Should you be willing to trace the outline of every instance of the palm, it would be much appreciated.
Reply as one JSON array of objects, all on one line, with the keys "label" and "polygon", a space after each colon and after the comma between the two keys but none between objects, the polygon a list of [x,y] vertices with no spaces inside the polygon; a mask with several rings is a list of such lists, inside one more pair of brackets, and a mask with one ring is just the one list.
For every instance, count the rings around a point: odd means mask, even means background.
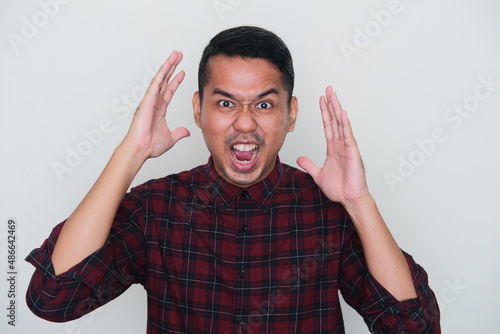
[{"label": "palm", "polygon": [[354,201],[367,195],[368,191],[362,163],[359,151],[355,140],[353,136],[349,121],[346,114],[342,109],[336,95],[329,86],[326,92],[326,97],[321,97],[320,102],[325,134],[327,142],[327,154],[324,165],[320,168],[315,165],[310,159],[301,156],[296,162],[310,174],[321,189],[330,200],[342,203]]},{"label": "palm", "polygon": [[182,53],[174,51],[163,65],[155,76],[152,82],[139,106],[125,140],[127,142],[139,149],[148,158],[159,156],[168,150],[180,139],[189,135],[189,131],[182,127],[175,130],[171,131],[168,126],[165,119],[167,108],[176,90],[184,77],[184,71],[179,72],[170,82],[170,79],[177,66],[182,59]]}]

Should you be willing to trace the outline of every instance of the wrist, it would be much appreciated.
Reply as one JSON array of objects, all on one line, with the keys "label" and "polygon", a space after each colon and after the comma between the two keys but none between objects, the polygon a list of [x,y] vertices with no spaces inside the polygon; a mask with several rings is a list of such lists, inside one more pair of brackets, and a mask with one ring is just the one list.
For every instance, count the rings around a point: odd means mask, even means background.
[{"label": "wrist", "polygon": [[126,161],[134,165],[138,165],[142,166],[149,157],[149,153],[134,143],[133,141],[129,140],[125,136],[125,138],[118,146],[115,150],[114,153],[121,156]]},{"label": "wrist", "polygon": [[364,196],[351,201],[346,201],[343,205],[346,210],[347,211],[356,227],[372,222],[379,220],[375,218],[380,216],[375,200],[370,194]]},{"label": "wrist", "polygon": [[373,206],[375,203],[375,201],[369,192],[365,193],[367,194],[354,198],[356,199],[345,200],[342,204],[346,209],[349,213],[356,213],[356,212],[364,210],[365,208]]},{"label": "wrist", "polygon": [[135,146],[130,144],[124,140],[114,151],[113,155],[120,163],[124,167],[135,175],[137,173],[148,158],[147,154]]}]

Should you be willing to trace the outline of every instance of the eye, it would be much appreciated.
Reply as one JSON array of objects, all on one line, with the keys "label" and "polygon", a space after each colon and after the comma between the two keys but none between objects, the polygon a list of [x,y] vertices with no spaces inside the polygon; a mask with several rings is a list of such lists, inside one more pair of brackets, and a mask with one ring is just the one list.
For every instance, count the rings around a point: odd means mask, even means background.
[{"label": "eye", "polygon": [[267,109],[271,108],[272,105],[268,102],[261,102],[257,104],[257,108],[262,109]]},{"label": "eye", "polygon": [[230,101],[226,100],[222,100],[218,102],[219,106],[223,107],[224,108],[229,108],[234,106],[234,104]]}]

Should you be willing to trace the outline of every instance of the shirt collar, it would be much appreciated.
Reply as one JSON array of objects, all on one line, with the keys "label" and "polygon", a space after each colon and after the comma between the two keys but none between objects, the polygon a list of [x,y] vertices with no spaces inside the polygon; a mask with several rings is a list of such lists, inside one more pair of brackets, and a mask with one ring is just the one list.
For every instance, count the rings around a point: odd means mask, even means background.
[{"label": "shirt collar", "polygon": [[257,207],[262,210],[266,211],[279,183],[283,175],[283,166],[280,161],[279,157],[277,155],[275,167],[269,175],[263,180],[245,189],[229,183],[218,174],[214,166],[213,158],[211,156],[206,166],[206,172],[210,185],[212,193],[219,209],[223,211],[228,208],[238,195],[242,195],[246,192]]}]

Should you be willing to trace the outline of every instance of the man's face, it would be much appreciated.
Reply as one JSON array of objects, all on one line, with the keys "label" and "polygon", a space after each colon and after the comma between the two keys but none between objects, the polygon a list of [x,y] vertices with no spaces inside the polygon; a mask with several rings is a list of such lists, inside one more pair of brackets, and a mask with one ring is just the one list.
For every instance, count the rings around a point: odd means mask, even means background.
[{"label": "man's face", "polygon": [[193,104],[195,121],[201,129],[208,148],[213,158],[216,170],[226,181],[241,187],[248,187],[262,180],[269,175],[274,168],[277,155],[288,132],[293,131],[298,110],[297,98],[293,97],[288,109],[288,94],[283,86],[281,73],[268,61],[260,58],[250,58],[215,56],[208,61],[209,79],[204,89],[203,102],[200,106],[199,92],[194,93]]}]

